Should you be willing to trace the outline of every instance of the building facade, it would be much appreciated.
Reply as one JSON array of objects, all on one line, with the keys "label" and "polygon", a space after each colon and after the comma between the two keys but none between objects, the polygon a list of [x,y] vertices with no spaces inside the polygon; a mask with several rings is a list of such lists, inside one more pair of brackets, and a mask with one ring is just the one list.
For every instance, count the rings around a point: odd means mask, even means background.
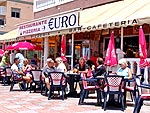
[{"label": "building facade", "polygon": [[[146,34],[149,34],[148,25],[144,20],[139,20],[148,16],[143,15],[139,16],[141,12],[142,11],[146,12],[148,5],[149,1],[142,2],[141,4],[140,0],[134,1],[136,0],[120,0],[122,1],[114,0],[109,0],[104,2],[103,0],[93,0],[92,2],[88,0],[51,0],[34,0],[34,10],[35,20],[30,21],[20,25],[20,30],[19,31],[21,35],[20,40],[24,36],[32,42],[42,46],[44,49],[43,60],[46,60],[47,57],[55,58],[60,55],[61,51],[61,38],[64,34],[66,38],[66,56],[68,59],[69,63],[74,64],[73,62],[81,57],[85,57],[88,61],[95,51],[101,54],[105,57],[106,51],[108,44],[110,34],[113,30],[115,35],[115,40],[116,46],[125,52],[129,49],[132,49],[133,55],[131,56],[125,55],[128,57],[135,57],[134,54],[138,48],[138,30],[139,25],[143,25],[145,30]],[[78,19],[78,26],[71,26],[72,24],[68,22],[73,22]],[[147,43],[149,43],[149,35],[146,36]],[[78,15],[72,15],[72,12],[78,12]],[[133,8],[137,3],[138,7]],[[147,5],[146,8],[142,6]],[[149,13],[143,13],[147,15]],[[21,34],[26,33],[23,35]]]},{"label": "building facade", "polygon": [[[76,60],[81,57],[85,57],[88,61],[95,51],[102,54],[104,58],[105,56],[108,45],[110,35],[112,31],[114,31],[116,48],[119,48],[126,53],[128,50],[132,50],[132,55],[125,54],[125,57],[134,58],[138,56],[134,54],[138,52],[138,29],[140,25],[142,25],[146,36],[147,48],[150,51],[149,42],[150,42],[149,37],[150,32],[149,27],[149,12],[146,11],[149,9],[149,1],[145,1],[141,3],[141,0],[120,0],[122,1],[114,0],[108,0],[104,2],[103,0],[93,0],[92,2],[89,0],[34,0],[34,11],[35,19],[27,22],[21,23],[18,28],[19,28],[19,35],[17,40],[27,40],[33,43],[35,43],[43,47],[42,61],[45,62],[47,57],[55,58],[60,55],[61,51],[61,38],[64,34],[66,38],[66,56],[68,60],[72,67]],[[137,5],[139,7],[133,7]]]},{"label": "building facade", "polygon": [[120,1],[122,0],[34,0],[34,7],[35,17],[33,18],[39,18],[55,14],[71,10],[79,8],[82,9],[90,8],[93,7],[106,4],[114,2]]},{"label": "building facade", "polygon": [[[118,51],[117,55],[118,59],[123,57],[127,57],[127,61],[131,61],[131,67],[133,71],[134,63],[135,61],[139,66],[139,34],[138,36],[139,31],[139,27],[142,26],[145,34],[147,48],[148,52],[147,53],[150,58],[150,26],[149,28],[150,20],[150,12],[147,11],[150,10],[150,1],[148,0],[143,1],[141,0],[91,0],[34,0],[34,13],[35,19],[30,21],[19,24],[18,28],[19,30],[19,35],[16,39],[16,41],[22,40],[26,40],[41,46],[44,49],[41,53],[41,68],[46,62],[47,57],[55,58],[61,55],[61,37],[64,36],[66,40],[66,52],[65,54],[72,69],[75,62],[81,57],[85,57],[88,61],[95,51],[99,53],[105,58],[107,47],[108,49],[108,44],[111,32],[114,31],[115,40],[115,44]],[[140,72],[140,69],[137,69],[137,72]],[[5,42],[7,40],[2,40]]]},{"label": "building facade", "polygon": [[[74,10],[78,9],[79,10],[87,9],[90,8],[103,5],[106,4],[116,2],[121,0],[118,0],[77,0],[38,0],[34,0],[34,18],[37,19],[53,15],[56,16],[62,13]],[[74,65],[77,58],[78,59],[81,57],[87,57],[88,60],[92,54],[93,53],[89,50],[91,49],[94,53],[94,51],[99,51],[98,49],[100,44],[99,41],[95,40],[94,37],[89,40],[89,36],[88,38],[89,33],[74,34],[74,36],[73,37],[71,33],[66,34],[65,32],[66,42],[66,56],[71,67],[73,67],[73,63]],[[53,35],[45,36],[45,38],[44,40],[48,39],[48,44],[46,42],[46,45],[43,43],[44,46],[48,45],[48,48],[49,49],[45,49],[44,54],[45,52],[45,58],[48,57],[57,58],[55,57],[60,56],[61,52],[61,38],[64,33],[62,31],[58,33],[57,31],[59,31],[56,28],[56,32],[49,34],[55,34]],[[36,40],[32,40],[33,42],[38,43],[43,39],[39,38]],[[95,44],[97,46],[94,46]],[[74,37],[73,39],[71,38]],[[91,46],[92,44],[93,46]],[[82,35],[83,34],[85,35]]]},{"label": "building facade", "polygon": [[0,34],[3,34],[8,32],[17,28],[17,24],[27,21],[32,20],[34,18],[33,7],[33,0],[1,0],[0,3]]}]

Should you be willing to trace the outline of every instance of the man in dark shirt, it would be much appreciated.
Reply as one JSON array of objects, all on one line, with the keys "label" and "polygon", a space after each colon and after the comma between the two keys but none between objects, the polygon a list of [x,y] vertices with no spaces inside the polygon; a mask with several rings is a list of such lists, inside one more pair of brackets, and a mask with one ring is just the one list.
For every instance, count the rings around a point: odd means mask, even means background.
[{"label": "man in dark shirt", "polygon": [[100,76],[105,73],[106,73],[106,67],[105,69],[103,58],[98,57],[96,61],[97,64],[97,68],[92,71],[93,77]]}]

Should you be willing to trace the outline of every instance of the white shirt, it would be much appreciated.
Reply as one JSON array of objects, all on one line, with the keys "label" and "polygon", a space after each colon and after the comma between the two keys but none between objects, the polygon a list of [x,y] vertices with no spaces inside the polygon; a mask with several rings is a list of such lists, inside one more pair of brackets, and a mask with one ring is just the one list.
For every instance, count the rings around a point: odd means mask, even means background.
[{"label": "white shirt", "polygon": [[63,62],[59,64],[56,69],[57,72],[65,72],[67,70],[65,64]]},{"label": "white shirt", "polygon": [[14,71],[18,71],[19,70],[17,65],[15,64],[14,63],[11,67],[11,70]]}]

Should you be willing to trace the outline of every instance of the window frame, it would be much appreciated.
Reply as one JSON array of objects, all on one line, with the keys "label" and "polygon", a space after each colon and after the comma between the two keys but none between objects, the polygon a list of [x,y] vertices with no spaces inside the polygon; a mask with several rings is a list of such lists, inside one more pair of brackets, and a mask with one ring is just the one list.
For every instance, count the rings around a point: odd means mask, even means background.
[{"label": "window frame", "polygon": [[11,17],[16,18],[20,18],[20,14],[21,10],[20,8],[15,8],[11,7]]}]

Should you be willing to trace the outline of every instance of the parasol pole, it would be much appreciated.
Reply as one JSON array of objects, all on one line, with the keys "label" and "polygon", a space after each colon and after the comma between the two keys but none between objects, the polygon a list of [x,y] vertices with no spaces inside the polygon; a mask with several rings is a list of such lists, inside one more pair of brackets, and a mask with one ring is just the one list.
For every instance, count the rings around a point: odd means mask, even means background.
[{"label": "parasol pole", "polygon": [[144,70],[144,83],[147,84],[148,84],[148,67],[146,66]]},{"label": "parasol pole", "polygon": [[121,49],[123,52],[123,27],[121,27]]},{"label": "parasol pole", "polygon": [[73,60],[74,54],[74,33],[72,33],[72,45],[71,58],[71,69],[73,69],[73,62],[74,58]]}]

